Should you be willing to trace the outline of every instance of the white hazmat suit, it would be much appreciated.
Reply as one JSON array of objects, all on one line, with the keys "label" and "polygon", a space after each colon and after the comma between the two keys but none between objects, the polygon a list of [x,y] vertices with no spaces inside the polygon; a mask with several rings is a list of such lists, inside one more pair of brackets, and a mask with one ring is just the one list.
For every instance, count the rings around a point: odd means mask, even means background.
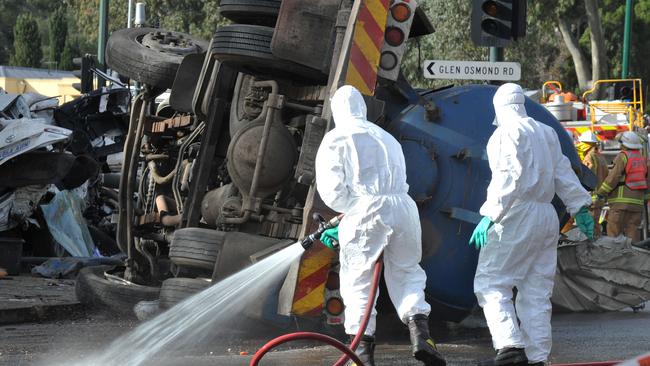
[{"label": "white hazmat suit", "polygon": [[[495,349],[513,348],[524,348],[530,363],[547,361],[551,346],[551,298],[557,258],[556,246],[559,238],[559,224],[556,212],[551,204],[554,194],[558,195],[572,215],[591,203],[591,196],[581,185],[568,160],[562,153],[558,136],[552,128],[528,117],[524,106],[525,98],[521,88],[515,84],[505,84],[499,88],[494,97],[497,128],[487,143],[487,153],[492,175],[492,179],[487,190],[487,198],[480,210],[481,215],[489,218],[494,224],[488,233],[487,245],[481,251],[474,283],[474,290],[483,309],[492,337]],[[516,312],[512,302],[513,287],[517,287]],[[521,322],[519,326],[517,316]]]},{"label": "white hazmat suit", "polygon": [[[317,189],[324,203],[334,210],[346,214],[339,225],[341,294],[345,303],[345,329],[348,334],[356,334],[370,293],[373,265],[384,250],[384,277],[390,297],[402,321],[406,323],[409,316],[420,314],[429,315],[430,307],[423,297],[427,276],[419,264],[421,257],[421,230],[418,211],[415,203],[407,193],[405,160],[401,146],[396,139],[379,127],[366,120],[366,105],[358,90],[350,86],[343,86],[332,96],[331,105],[335,126],[323,139],[316,157],[316,175]],[[365,335],[375,335],[376,313],[374,308]]]}]

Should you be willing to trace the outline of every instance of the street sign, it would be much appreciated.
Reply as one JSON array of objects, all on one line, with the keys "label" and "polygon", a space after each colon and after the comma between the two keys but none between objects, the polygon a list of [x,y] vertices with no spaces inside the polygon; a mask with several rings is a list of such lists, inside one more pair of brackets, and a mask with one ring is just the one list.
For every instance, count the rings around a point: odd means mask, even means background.
[{"label": "street sign", "polygon": [[471,61],[455,61],[433,60],[426,60],[424,63],[424,77],[430,79],[446,79],[469,80],[506,81],[517,81],[521,79],[521,67],[519,63],[513,62],[493,62]]}]

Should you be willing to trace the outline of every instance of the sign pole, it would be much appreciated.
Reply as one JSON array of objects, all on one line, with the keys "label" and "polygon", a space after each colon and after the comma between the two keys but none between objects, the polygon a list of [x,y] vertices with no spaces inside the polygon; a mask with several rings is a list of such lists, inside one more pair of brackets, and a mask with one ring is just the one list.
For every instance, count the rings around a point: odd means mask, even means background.
[{"label": "sign pole", "polygon": [[504,48],[500,47],[490,47],[489,50],[489,61],[492,62],[499,62],[504,61]]},{"label": "sign pole", "polygon": [[626,0],[625,18],[624,39],[623,49],[622,72],[621,79],[627,79],[629,72],[629,58],[630,40],[632,21],[631,22],[632,12],[632,0]]},{"label": "sign pole", "polygon": [[[108,37],[108,20],[109,4],[109,0],[100,0],[99,7],[99,19],[98,42],[98,51],[97,55],[99,67],[102,71],[106,72],[106,64],[105,57],[106,45]],[[99,76],[98,81],[99,87],[105,86],[105,80]]]}]

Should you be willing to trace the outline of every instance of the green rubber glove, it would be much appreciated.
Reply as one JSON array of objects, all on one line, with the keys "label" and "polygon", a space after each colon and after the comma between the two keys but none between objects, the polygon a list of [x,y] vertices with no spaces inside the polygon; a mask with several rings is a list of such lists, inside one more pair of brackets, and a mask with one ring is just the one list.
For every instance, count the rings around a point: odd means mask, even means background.
[{"label": "green rubber glove", "polygon": [[594,220],[592,216],[589,212],[586,206],[580,209],[574,218],[576,224],[582,233],[583,233],[591,240],[593,240],[594,228],[594,224],[595,226]]},{"label": "green rubber glove", "polygon": [[476,227],[470,239],[469,244],[471,247],[472,243],[478,251],[479,250],[487,245],[487,234],[489,229],[493,224],[489,218],[483,217],[482,219]]},{"label": "green rubber glove", "polygon": [[326,246],[330,248],[336,250],[338,247],[339,237],[338,233],[339,233],[338,225],[337,227],[331,228],[326,230],[321,234],[320,241]]}]

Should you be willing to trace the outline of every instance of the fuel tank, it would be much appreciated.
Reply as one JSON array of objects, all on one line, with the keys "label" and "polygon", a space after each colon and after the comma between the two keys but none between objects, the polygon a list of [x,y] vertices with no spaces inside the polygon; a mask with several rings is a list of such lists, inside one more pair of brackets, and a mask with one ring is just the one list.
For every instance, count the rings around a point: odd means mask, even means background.
[{"label": "fuel tank", "polygon": [[[409,193],[415,200],[419,208],[423,237],[423,255],[421,263],[427,274],[426,296],[433,308],[431,315],[446,320],[459,321],[477,305],[473,289],[473,280],[479,252],[467,244],[472,232],[481,217],[478,212],[486,197],[486,190],[491,178],[486,152],[486,144],[496,127],[493,123],[495,116],[492,100],[497,87],[486,85],[469,85],[433,91],[409,91],[408,103],[387,103],[387,122],[384,127],[401,143],[406,159]],[[525,105],[529,116],[554,128],[559,136],[563,152],[570,160],[576,172],[581,175],[581,166],[570,137],[552,114],[536,102],[527,98]],[[563,216],[563,208],[561,204],[556,205],[559,215]]]}]

